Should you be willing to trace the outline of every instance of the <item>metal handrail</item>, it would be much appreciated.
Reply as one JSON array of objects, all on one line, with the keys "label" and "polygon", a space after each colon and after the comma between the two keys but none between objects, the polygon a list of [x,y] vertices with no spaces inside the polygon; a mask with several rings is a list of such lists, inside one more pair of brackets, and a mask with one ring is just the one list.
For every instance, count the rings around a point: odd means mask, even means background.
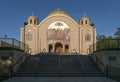
[{"label": "metal handrail", "polygon": [[104,67],[104,64],[95,54],[94,56],[96,57],[96,61],[97,59]]},{"label": "metal handrail", "polygon": [[22,60],[25,55],[21,56],[13,65],[12,63],[12,70],[11,68],[12,72],[11,70],[12,74],[14,74],[14,68],[21,60],[21,64],[22,64]]},{"label": "metal handrail", "polygon": [[78,57],[76,58],[78,59],[81,66],[82,72],[84,72],[84,66],[76,50],[75,48],[74,50],[75,52]]},{"label": "metal handrail", "polygon": [[[0,40],[2,43],[0,46],[1,47],[9,47],[15,49],[24,50],[22,51],[28,52],[29,50],[29,46],[26,44],[13,38],[0,38]],[[24,48],[25,45],[25,50]]]},{"label": "metal handrail", "polygon": [[61,68],[61,64],[60,61],[61,63],[60,59],[60,55],[58,55],[59,59],[58,66],[59,73]]},{"label": "metal handrail", "polygon": [[35,73],[37,73],[40,61],[43,55],[43,54],[40,53],[40,56],[35,66],[36,68]]},{"label": "metal handrail", "polygon": [[95,61],[98,66],[98,61],[102,66],[104,68],[103,72],[106,76],[107,69],[106,71],[106,65],[95,55],[91,55],[94,56],[96,58]]},{"label": "metal handrail", "polygon": [[89,46],[90,53],[92,53],[96,51],[110,50],[120,50],[120,39],[104,39],[100,41]]}]

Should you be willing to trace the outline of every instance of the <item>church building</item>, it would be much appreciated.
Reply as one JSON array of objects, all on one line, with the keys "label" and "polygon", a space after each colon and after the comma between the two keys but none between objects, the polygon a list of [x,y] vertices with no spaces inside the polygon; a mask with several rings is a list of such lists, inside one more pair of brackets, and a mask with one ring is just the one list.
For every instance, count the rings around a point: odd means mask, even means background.
[{"label": "church building", "polygon": [[40,22],[39,23],[39,19],[35,16],[33,15],[28,17],[27,22],[27,24],[23,27],[21,29],[21,41],[24,42],[29,45],[29,52],[32,54],[36,54],[41,52],[60,53],[72,53],[76,51],[77,53],[86,55],[89,54],[89,46],[95,43],[96,43],[96,30],[93,25],[92,23],[91,25],[90,19],[86,16],[81,17],[79,21],[79,23],[75,21],[75,20],[71,18],[69,14],[59,9],[58,9],[54,11],[48,14],[48,15],[45,19]]}]

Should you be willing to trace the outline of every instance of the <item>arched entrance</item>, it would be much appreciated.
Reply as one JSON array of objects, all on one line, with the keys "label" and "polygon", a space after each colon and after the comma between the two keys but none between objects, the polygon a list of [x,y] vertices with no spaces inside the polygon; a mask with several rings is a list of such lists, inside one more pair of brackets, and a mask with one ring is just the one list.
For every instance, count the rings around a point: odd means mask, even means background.
[{"label": "arched entrance", "polygon": [[65,45],[65,53],[68,53],[69,51],[69,45]]},{"label": "arched entrance", "polygon": [[60,43],[56,43],[55,46],[55,52],[58,53],[64,52],[63,51],[63,45]]},{"label": "arched entrance", "polygon": [[53,46],[51,45],[49,45],[49,51],[50,53],[53,52]]}]

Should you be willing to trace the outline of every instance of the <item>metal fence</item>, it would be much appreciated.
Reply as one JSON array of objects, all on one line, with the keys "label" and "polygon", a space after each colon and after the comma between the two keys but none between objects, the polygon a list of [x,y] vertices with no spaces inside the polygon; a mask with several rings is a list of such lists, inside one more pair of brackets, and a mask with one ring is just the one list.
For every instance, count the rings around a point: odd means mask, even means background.
[{"label": "metal fence", "polygon": [[94,44],[89,46],[89,50],[91,54],[92,53],[95,51],[110,50],[120,50],[120,39],[103,39],[103,40]]},{"label": "metal fence", "polygon": [[22,50],[26,52],[30,51],[29,50],[29,46],[26,44],[17,40],[13,38],[0,38],[0,48],[3,49],[4,48],[5,49],[9,48],[10,49],[15,49]]}]

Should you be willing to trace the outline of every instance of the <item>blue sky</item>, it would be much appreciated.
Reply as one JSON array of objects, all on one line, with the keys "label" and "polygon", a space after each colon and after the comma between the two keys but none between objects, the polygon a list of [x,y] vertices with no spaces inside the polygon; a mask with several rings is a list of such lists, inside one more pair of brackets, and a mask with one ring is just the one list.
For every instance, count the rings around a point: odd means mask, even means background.
[{"label": "blue sky", "polygon": [[59,8],[62,10],[67,12],[74,20],[78,22],[78,21],[83,15],[83,13],[86,13],[89,18],[90,18],[92,23],[95,23],[95,27],[97,31],[97,34],[103,34],[107,36],[113,36],[117,29],[117,27],[120,27],[120,0],[0,0],[0,37],[4,37],[4,35],[7,35],[9,37],[15,38],[19,40],[20,38],[20,28],[24,26],[24,22],[25,22],[28,16],[32,15],[32,12],[34,12],[35,16],[37,16],[41,22],[50,12],[51,12]]}]

